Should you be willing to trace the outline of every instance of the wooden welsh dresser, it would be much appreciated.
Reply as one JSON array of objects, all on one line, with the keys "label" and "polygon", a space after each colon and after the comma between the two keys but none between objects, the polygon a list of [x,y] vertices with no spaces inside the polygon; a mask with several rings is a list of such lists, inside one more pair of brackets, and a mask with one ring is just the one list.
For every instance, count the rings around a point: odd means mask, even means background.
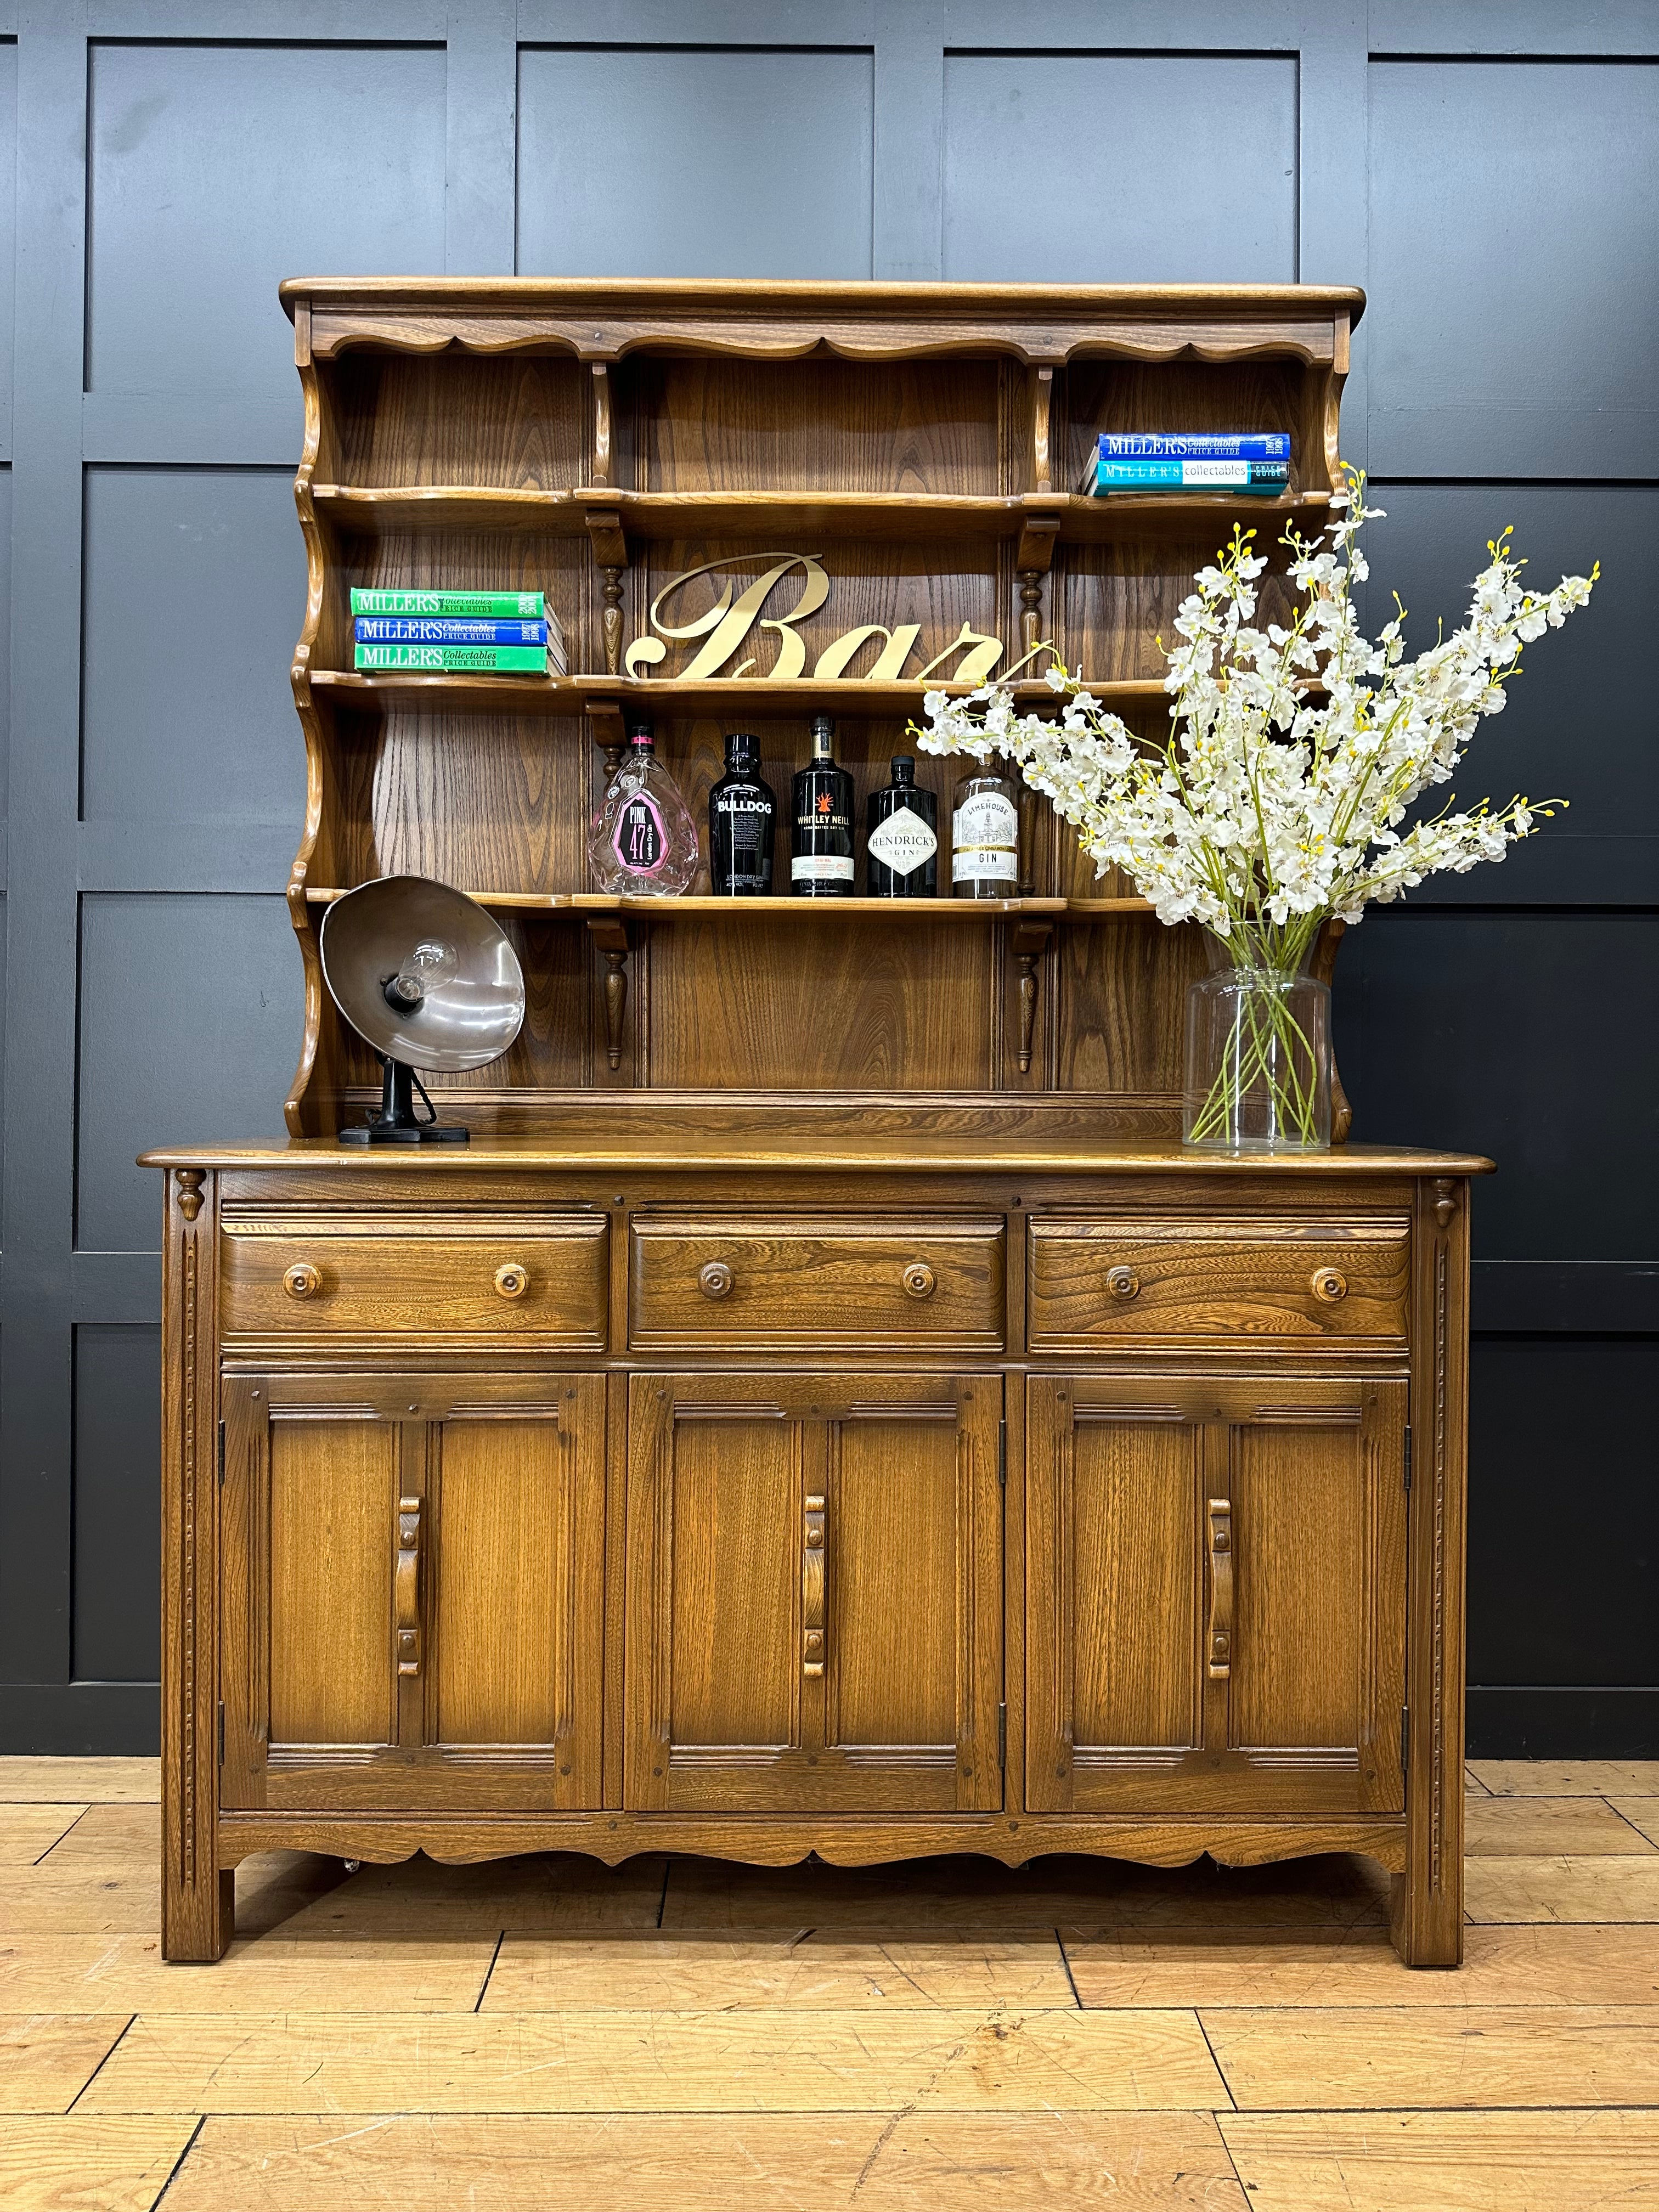
[{"label": "wooden welsh dresser", "polygon": [[[1009,665],[1046,640],[1150,731],[1166,715],[1155,638],[1237,514],[1267,539],[1325,519],[1355,291],[330,278],[285,284],[307,408],[297,495],[310,586],[293,673],[309,785],[288,902],[306,968],[305,1031],[283,1141],[172,1147],[145,1157],[165,1172],[163,1836],[166,1955],[211,1960],[230,1940],[236,1863],[276,1846],[374,1860],[681,1850],[773,1863],[1087,1851],[1162,1864],[1360,1851],[1395,1874],[1395,1940],[1411,1965],[1460,1960],[1468,1179],[1483,1160],[1346,1144],[1305,1158],[1194,1154],[1178,1141],[1182,1008],[1203,947],[1090,869],[1043,802],[1029,804],[1014,894],[1003,902],[866,899],[803,901],[606,897],[589,887],[585,823],[637,706],[700,818],[730,729],[753,728],[781,798],[823,711],[859,794],[884,784],[931,659],[999,638]],[[335,1140],[378,1095],[378,1069],[323,988],[317,923],[343,889],[399,870],[433,874],[480,897],[513,936],[530,987],[525,1031],[501,1061],[434,1091],[471,1147],[364,1152]],[[351,585],[545,589],[568,636],[568,677],[352,673]],[[1294,478],[1285,497],[1069,495],[1096,429],[1288,428]],[[810,609],[798,560],[725,665],[684,676],[699,648],[664,634],[792,555],[818,563],[830,590]],[[948,800],[960,763],[920,756],[917,780]]]}]

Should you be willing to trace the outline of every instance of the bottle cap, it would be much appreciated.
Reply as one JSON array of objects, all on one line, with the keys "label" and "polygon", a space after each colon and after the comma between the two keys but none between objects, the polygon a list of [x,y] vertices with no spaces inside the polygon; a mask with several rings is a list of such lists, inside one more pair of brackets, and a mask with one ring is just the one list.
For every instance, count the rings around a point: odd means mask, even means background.
[{"label": "bottle cap", "polygon": [[653,749],[653,726],[649,720],[637,715],[629,719],[628,725],[628,736],[630,747],[644,750]]},{"label": "bottle cap", "polygon": [[890,766],[892,779],[895,784],[908,785],[914,781],[915,763],[913,756],[899,755],[892,757]]},{"label": "bottle cap", "polygon": [[821,714],[813,717],[811,723],[811,738],[814,755],[826,757],[830,753],[834,726],[833,718]]},{"label": "bottle cap", "polygon": [[755,765],[760,758],[760,744],[757,736],[750,732],[737,732],[728,733],[725,739],[726,761],[728,768]]}]

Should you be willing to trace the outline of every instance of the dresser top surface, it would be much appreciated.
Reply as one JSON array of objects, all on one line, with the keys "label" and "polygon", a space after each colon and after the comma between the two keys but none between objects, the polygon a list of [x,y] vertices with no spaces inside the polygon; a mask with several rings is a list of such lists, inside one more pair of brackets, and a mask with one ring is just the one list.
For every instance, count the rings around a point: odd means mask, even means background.
[{"label": "dresser top surface", "polygon": [[1465,1152],[1353,1144],[1314,1153],[1214,1152],[1188,1148],[1173,1138],[1133,1138],[1103,1130],[1085,1109],[1054,1111],[1027,1107],[672,1104],[629,1097],[571,1107],[532,1134],[476,1134],[467,1146],[350,1146],[324,1138],[161,1146],[139,1156],[146,1167],[334,1170],[348,1174],[411,1169],[439,1176],[461,1170],[642,1170],[710,1173],[751,1168],[796,1172],[896,1171],[1088,1174],[1467,1176],[1492,1171],[1491,1160]]}]

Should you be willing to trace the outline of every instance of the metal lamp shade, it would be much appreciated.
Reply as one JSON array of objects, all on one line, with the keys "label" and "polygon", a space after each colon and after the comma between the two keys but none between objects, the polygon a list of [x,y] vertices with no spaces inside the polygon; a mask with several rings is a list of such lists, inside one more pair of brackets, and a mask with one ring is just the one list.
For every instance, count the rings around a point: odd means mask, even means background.
[{"label": "metal lamp shade", "polygon": [[[344,1017],[376,1052],[411,1067],[458,1073],[482,1066],[507,1050],[520,1030],[526,1010],[526,988],[520,963],[507,935],[479,904],[452,887],[415,875],[398,875],[374,880],[348,893],[327,908],[320,933],[321,962],[327,987]],[[453,973],[428,980],[419,1004],[400,1012],[387,1001],[386,983],[407,969],[416,947],[432,942],[453,948]]]}]

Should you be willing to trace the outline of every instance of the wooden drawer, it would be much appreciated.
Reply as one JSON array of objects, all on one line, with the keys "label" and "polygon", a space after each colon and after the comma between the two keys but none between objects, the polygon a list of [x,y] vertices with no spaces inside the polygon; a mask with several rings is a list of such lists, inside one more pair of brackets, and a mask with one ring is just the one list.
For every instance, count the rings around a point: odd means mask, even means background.
[{"label": "wooden drawer", "polygon": [[220,1294],[222,1332],[227,1342],[351,1338],[378,1343],[412,1337],[434,1348],[491,1341],[603,1352],[606,1346],[609,1224],[604,1214],[540,1215],[521,1219],[468,1215],[380,1216],[331,1214],[321,1217],[264,1215],[222,1223]]},{"label": "wooden drawer", "polygon": [[718,1219],[669,1216],[635,1219],[631,1242],[629,1343],[634,1348],[745,1350],[835,1348],[903,1352],[914,1347],[1000,1350],[1004,1340],[1005,1224],[1001,1218],[920,1218],[902,1228],[886,1218],[861,1224],[856,1217]]},{"label": "wooden drawer", "polygon": [[1038,1218],[1029,1224],[1029,1346],[1032,1352],[1085,1351],[1129,1339],[1291,1340],[1405,1338],[1410,1236],[1405,1218],[1346,1221],[1328,1217],[1314,1221],[1239,1218],[1230,1222]]}]

